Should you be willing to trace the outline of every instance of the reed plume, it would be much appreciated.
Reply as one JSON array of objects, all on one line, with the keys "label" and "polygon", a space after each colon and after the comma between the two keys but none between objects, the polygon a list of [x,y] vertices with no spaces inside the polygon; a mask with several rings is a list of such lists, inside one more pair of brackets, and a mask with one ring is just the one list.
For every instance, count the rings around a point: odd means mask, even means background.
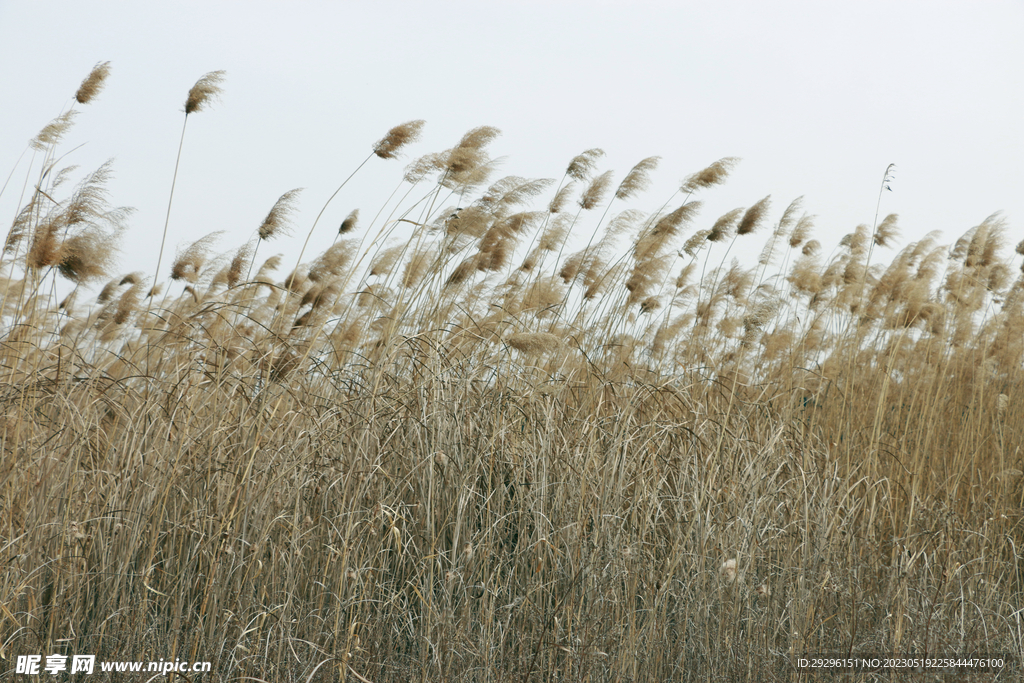
[{"label": "reed plume", "polygon": [[537,332],[533,333],[519,333],[511,335],[506,340],[509,346],[527,355],[537,355],[556,350],[561,346],[561,341],[556,335],[545,332]]},{"label": "reed plume", "polygon": [[742,208],[736,208],[721,216],[713,225],[706,238],[710,242],[721,242],[726,240],[733,235],[733,231],[743,215],[748,212]]},{"label": "reed plume", "polygon": [[66,239],[60,247],[60,261],[56,264],[61,275],[75,284],[84,284],[106,277],[116,264],[121,232],[108,232],[96,226],[90,227]]},{"label": "reed plume", "polygon": [[110,61],[97,63],[91,72],[82,82],[75,95],[75,100],[81,104],[88,104],[97,96],[102,89],[106,79],[110,72]]},{"label": "reed plume", "polygon": [[338,231],[338,235],[344,235],[355,230],[357,224],[359,212],[359,209],[354,209],[341,223]]},{"label": "reed plume", "polygon": [[736,157],[726,157],[713,163],[700,171],[689,176],[685,179],[681,187],[681,191],[686,194],[691,194],[701,189],[706,189],[724,183],[732,169],[741,160]]},{"label": "reed plume", "polygon": [[213,243],[219,238],[223,231],[218,231],[202,237],[180,251],[172,265],[170,276],[172,280],[183,280],[191,284],[196,284],[207,260]]},{"label": "reed plume", "polygon": [[346,240],[333,245],[313,262],[309,269],[308,277],[311,282],[319,282],[339,276],[351,261],[357,245],[353,240]]},{"label": "reed plume", "polygon": [[267,240],[282,234],[288,234],[288,223],[292,214],[294,213],[298,195],[302,192],[302,188],[296,188],[286,192],[277,200],[264,219],[258,229],[259,240]]},{"label": "reed plume", "polygon": [[241,246],[235,254],[229,266],[226,277],[227,287],[234,287],[242,280],[242,270],[248,263],[251,270],[251,263],[255,253],[255,242],[250,240]]},{"label": "reed plume", "polygon": [[78,114],[77,110],[70,110],[50,121],[30,142],[30,146],[37,151],[44,151],[49,147],[57,145],[73,124]]},{"label": "reed plume", "polygon": [[650,174],[657,166],[660,160],[659,156],[653,156],[645,159],[640,162],[632,169],[627,174],[618,187],[614,196],[616,199],[625,200],[646,189],[650,186]]},{"label": "reed plume", "polygon": [[578,202],[580,207],[585,210],[589,210],[594,208],[600,204],[612,181],[612,171],[608,171],[596,177],[584,192]]},{"label": "reed plume", "polygon": [[209,72],[199,79],[189,91],[184,108],[186,116],[201,111],[219,98],[223,90],[221,85],[226,75],[226,71],[218,70]]},{"label": "reed plume", "polygon": [[805,213],[797,222],[790,235],[789,244],[791,248],[795,248],[799,247],[808,239],[813,228],[813,216],[809,216]]},{"label": "reed plume", "polygon": [[221,83],[226,75],[222,69],[208,73],[199,79],[190,90],[186,99],[184,110],[185,115],[182,128],[171,187],[156,269],[154,275],[154,288],[149,294],[147,306],[147,314],[154,298],[165,247],[173,198],[187,124],[190,114],[200,111],[212,101],[218,98],[222,92]]},{"label": "reed plume", "polygon": [[604,156],[605,152],[601,149],[597,148],[593,148],[585,151],[573,158],[567,168],[566,173],[569,177],[577,181],[582,182],[588,179],[596,169],[598,159]]},{"label": "reed plume", "polygon": [[897,225],[898,214],[889,214],[878,226],[875,231],[874,238],[874,244],[878,246],[888,246],[899,234],[899,229]]},{"label": "reed plume", "polygon": [[770,195],[756,203],[747,210],[738,224],[735,232],[739,236],[750,234],[756,231],[760,226],[770,206]]},{"label": "reed plume", "polygon": [[421,120],[414,120],[399,125],[389,130],[385,136],[374,145],[373,151],[376,156],[383,159],[395,159],[402,147],[418,140],[425,122]]}]

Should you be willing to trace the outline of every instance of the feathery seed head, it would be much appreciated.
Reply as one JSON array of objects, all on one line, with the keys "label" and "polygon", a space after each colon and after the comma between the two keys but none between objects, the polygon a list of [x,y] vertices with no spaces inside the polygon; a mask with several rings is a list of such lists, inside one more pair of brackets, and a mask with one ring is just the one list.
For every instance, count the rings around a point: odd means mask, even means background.
[{"label": "feathery seed head", "polygon": [[359,209],[355,209],[344,219],[339,228],[338,234],[343,235],[352,231],[356,228],[359,213]]},{"label": "feathery seed head", "polygon": [[406,173],[406,180],[417,181],[432,170],[440,170],[444,172],[442,186],[464,190],[485,183],[495,163],[488,157],[484,148],[501,133],[496,127],[481,126],[466,133],[456,147],[439,154],[429,155],[418,160]]},{"label": "feathery seed head", "polygon": [[753,233],[760,225],[770,205],[770,195],[762,199],[747,210],[741,219],[737,228],[737,235],[744,235]]},{"label": "feathery seed head", "polygon": [[865,254],[868,241],[869,227],[864,224],[859,224],[853,233],[848,233],[843,236],[839,243],[839,247],[848,249],[851,254],[855,256]]},{"label": "feathery seed head", "polygon": [[28,233],[38,210],[38,198],[42,196],[36,193],[32,197],[18,213],[14,220],[7,236],[3,250],[5,254],[14,252],[22,240]]},{"label": "feathery seed head", "polygon": [[779,226],[780,234],[784,234],[796,221],[796,215],[802,207],[803,200],[803,196],[795,199],[788,205],[780,219]]},{"label": "feathery seed head", "polygon": [[120,297],[112,319],[115,324],[121,325],[127,322],[134,311],[137,307],[141,298],[143,284],[141,282],[133,284]]},{"label": "feathery seed head", "polygon": [[778,312],[781,307],[782,303],[779,299],[773,297],[757,302],[753,307],[750,314],[744,318],[744,326],[749,329],[761,330]]},{"label": "feathery seed head", "polygon": [[789,243],[791,248],[797,248],[808,238],[813,227],[813,216],[804,214],[799,220],[791,233]]},{"label": "feathery seed head", "polygon": [[415,185],[432,172],[443,169],[446,157],[446,153],[428,153],[410,163],[406,168],[404,176],[405,182]]},{"label": "feathery seed head", "polygon": [[463,235],[474,237],[482,237],[489,229],[493,221],[493,215],[485,209],[477,205],[473,205],[460,210],[449,216],[445,223],[445,230],[447,234],[452,236]]},{"label": "feathery seed head", "polygon": [[554,181],[550,179],[534,179],[532,180],[523,180],[507,191],[499,200],[502,207],[516,206],[527,203],[531,199],[543,193]]},{"label": "feathery seed head", "polygon": [[962,237],[958,239],[950,253],[950,260],[963,261],[967,256],[969,247],[973,240],[975,234],[979,229],[980,226],[975,226],[966,232]]},{"label": "feathery seed head", "polygon": [[258,231],[260,240],[266,240],[281,232],[287,233],[287,222],[294,211],[297,197],[303,188],[296,188],[283,194],[268,213]]},{"label": "feathery seed head", "polygon": [[620,184],[615,194],[616,199],[627,199],[635,194],[648,188],[650,184],[650,179],[649,175],[657,166],[661,158],[657,156],[653,156],[645,159],[638,163],[625,177]]},{"label": "feathery seed head", "polygon": [[550,213],[555,214],[562,211],[570,195],[574,188],[574,182],[568,183],[559,190],[549,204],[548,209]]},{"label": "feathery seed head", "polygon": [[82,82],[75,96],[75,100],[81,104],[87,104],[101,91],[105,80],[109,74],[110,70],[110,61],[97,63],[91,72]]},{"label": "feathery seed head", "polygon": [[681,187],[681,191],[688,194],[701,189],[709,188],[724,182],[733,168],[739,161],[739,157],[727,157],[717,161],[700,171],[687,177]]},{"label": "feathery seed head", "polygon": [[321,282],[340,275],[351,260],[356,248],[356,242],[350,239],[335,243],[314,261],[308,272],[308,279],[313,282]]},{"label": "feathery seed head", "polygon": [[489,144],[501,134],[500,129],[490,126],[481,126],[471,130],[464,135],[456,147],[456,149],[481,149]]},{"label": "feathery seed head", "polygon": [[718,242],[726,240],[730,237],[735,226],[745,212],[742,207],[731,210],[719,218],[707,235],[707,240],[711,242]]},{"label": "feathery seed head", "polygon": [[530,272],[537,264],[541,251],[537,246],[527,254],[519,268],[520,271],[525,272]]},{"label": "feathery seed head", "polygon": [[804,256],[810,256],[818,253],[821,249],[821,243],[817,240],[809,240],[804,246],[801,252]]},{"label": "feathery seed head", "polygon": [[307,269],[303,266],[299,266],[286,277],[283,283],[285,288],[293,292],[300,292],[308,283]]},{"label": "feathery seed head", "polygon": [[402,286],[408,288],[417,286],[430,269],[431,264],[436,262],[436,254],[432,247],[426,246],[419,249],[412,255],[406,264],[402,277]]},{"label": "feathery seed head", "polygon": [[990,291],[998,294],[1003,292],[1009,285],[1011,278],[1011,274],[1009,268],[1003,263],[995,263],[989,270],[986,288]]},{"label": "feathery seed head", "polygon": [[399,151],[405,145],[418,140],[425,121],[421,120],[414,120],[399,125],[389,130],[385,137],[375,144],[373,150],[374,154],[383,159],[389,159],[396,158]]},{"label": "feathery seed head", "polygon": [[899,235],[899,231],[897,224],[898,214],[893,213],[888,215],[878,226],[875,232],[874,239],[874,243],[878,246],[886,246]]},{"label": "feathery seed head", "polygon": [[534,281],[528,288],[522,297],[520,303],[521,310],[528,310],[535,311],[536,318],[543,318],[549,316],[554,309],[562,303],[565,293],[558,281],[558,277],[554,276]]},{"label": "feathery seed head", "polygon": [[101,290],[96,299],[97,303],[105,303],[111,299],[114,293],[122,283],[123,281],[115,279],[109,281]]},{"label": "feathery seed head", "polygon": [[224,79],[226,72],[222,70],[216,70],[208,73],[201,77],[190,90],[185,105],[185,111],[186,115],[203,110],[208,104],[219,97],[222,91],[221,83]]},{"label": "feathery seed head", "polygon": [[689,282],[697,266],[696,262],[692,262],[682,268],[675,281],[675,289],[683,289]]},{"label": "feathery seed head", "polygon": [[542,233],[537,247],[545,251],[554,251],[560,248],[567,236],[572,223],[572,217],[567,214],[559,214],[549,224]]},{"label": "feathery seed head", "polygon": [[592,148],[576,156],[570,163],[566,171],[567,175],[577,181],[583,181],[590,177],[596,168],[597,159],[604,156],[605,152],[598,148]]},{"label": "feathery seed head", "polygon": [[704,247],[711,234],[711,230],[700,230],[689,238],[684,244],[683,251],[692,258],[700,249]]},{"label": "feathery seed head", "polygon": [[660,308],[661,302],[657,296],[651,296],[640,302],[640,313],[650,313]]},{"label": "feathery seed head", "polygon": [[651,229],[641,234],[635,243],[633,252],[636,259],[642,260],[658,255],[679,233],[681,226],[690,221],[695,217],[701,206],[701,201],[691,201],[658,219]]},{"label": "feathery seed head", "polygon": [[532,356],[551,351],[556,350],[561,346],[561,341],[556,335],[545,332],[539,332],[535,333],[520,333],[514,334],[507,338],[507,342],[509,346],[527,355]]},{"label": "feathery seed head", "polygon": [[390,274],[400,258],[407,248],[405,244],[397,244],[385,249],[372,259],[368,273],[371,276],[385,276]]},{"label": "feathery seed head", "polygon": [[206,261],[213,242],[224,232],[217,231],[199,239],[180,252],[172,265],[171,274],[171,280],[183,280],[194,285],[198,281],[199,275]]},{"label": "feathery seed head", "polygon": [[233,287],[237,285],[241,279],[245,267],[252,259],[255,247],[254,241],[249,241],[240,247],[233,258],[228,269],[226,279],[228,287]]},{"label": "feathery seed head", "polygon": [[464,260],[454,269],[445,282],[446,287],[456,286],[467,280],[470,276],[478,270],[478,266],[481,264],[481,260],[477,254]]},{"label": "feathery seed head", "polygon": [[612,180],[612,171],[608,171],[595,178],[579,200],[580,207],[587,211],[599,205]]},{"label": "feathery seed head", "polygon": [[1006,222],[998,212],[985,219],[984,224],[987,228],[986,238],[983,245],[979,262],[979,266],[984,267],[990,266],[998,262],[998,252],[1003,248],[1005,235]]},{"label": "feathery seed head", "polygon": [[26,256],[26,265],[33,269],[41,269],[50,267],[58,264],[64,257],[60,235],[66,224],[63,212],[55,211],[49,214],[36,226],[30,247]]},{"label": "feathery seed head", "polygon": [[94,226],[90,227],[67,238],[60,247],[60,262],[56,264],[61,275],[72,282],[79,284],[106,277],[115,265],[120,232],[107,233]]},{"label": "feathery seed head", "polygon": [[69,314],[72,311],[78,295],[79,289],[75,288],[58,305],[58,309],[67,311]]},{"label": "feathery seed head", "polygon": [[275,271],[279,268],[283,257],[279,254],[273,256],[266,260],[257,273],[256,279],[261,281],[266,278],[268,273]]},{"label": "feathery seed head", "polygon": [[50,121],[30,142],[30,146],[37,151],[45,151],[48,146],[55,145],[62,139],[64,135],[70,128],[78,114],[77,110],[70,110]]}]

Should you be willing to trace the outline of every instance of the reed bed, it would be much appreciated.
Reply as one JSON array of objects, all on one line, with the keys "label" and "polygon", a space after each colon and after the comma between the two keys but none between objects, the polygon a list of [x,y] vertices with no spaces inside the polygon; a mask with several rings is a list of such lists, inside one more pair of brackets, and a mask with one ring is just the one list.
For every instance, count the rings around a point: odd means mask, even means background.
[{"label": "reed bed", "polygon": [[[1022,449],[1024,441],[1024,243],[1008,254],[1006,223],[993,215],[947,246],[936,233],[895,251],[896,215],[859,226],[835,244],[821,244],[799,200],[778,211],[768,197],[713,220],[700,216],[700,197],[725,181],[736,160],[722,159],[688,177],[657,212],[630,208],[659,161],[647,158],[620,179],[601,169],[601,150],[584,151],[554,180],[496,177],[487,149],[499,131],[477,127],[448,149],[408,163],[397,202],[345,219],[330,249],[290,268],[262,245],[297,231],[293,189],[273,205],[255,240],[218,256],[211,236],[179,248],[168,273],[121,273],[108,257],[132,214],[109,203],[107,164],[70,187],[57,150],[77,111],[72,107],[32,141],[42,170],[6,238],[0,284],[0,655],[5,678],[18,654],[95,654],[98,660],[206,660],[219,680],[318,681],[783,681],[817,679],[794,668],[806,653],[1002,653],[1019,661],[1022,651]],[[392,129],[368,149],[367,163],[395,163],[424,125],[416,120]],[[188,94],[185,121],[219,95],[223,74],[213,71]],[[755,264],[709,255],[711,244],[763,242]],[[105,63],[85,81],[73,104],[88,104],[110,70]],[[58,302],[58,277],[75,285],[72,295]]]}]

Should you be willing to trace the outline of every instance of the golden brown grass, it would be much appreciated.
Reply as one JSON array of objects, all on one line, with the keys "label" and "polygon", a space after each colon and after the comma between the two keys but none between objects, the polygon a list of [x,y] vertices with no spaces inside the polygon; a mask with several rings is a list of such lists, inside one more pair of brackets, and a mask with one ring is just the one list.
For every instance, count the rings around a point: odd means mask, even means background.
[{"label": "golden brown grass", "polygon": [[[767,198],[702,227],[694,194],[719,185],[737,160],[726,158],[684,180],[682,205],[650,216],[632,208],[588,223],[582,210],[601,207],[611,187],[611,173],[598,173],[599,149],[575,157],[560,185],[511,177],[489,182],[492,128],[480,127],[447,151],[419,158],[404,173],[425,198],[384,221],[356,227],[354,211],[338,231],[349,236],[278,281],[279,256],[270,259],[247,281],[256,246],[241,241],[230,262],[208,258],[210,237],[181,249],[170,272],[171,295],[141,306],[150,282],[137,273],[112,278],[89,307],[85,288],[60,307],[40,284],[52,273],[77,284],[111,277],[105,256],[128,214],[109,206],[101,173],[65,197],[53,174],[17,215],[5,248],[0,343],[0,657],[37,653],[96,654],[100,660],[209,660],[218,679],[407,681],[797,680],[793,662],[804,653],[1022,653],[1022,451],[1024,440],[1024,286],[1018,256],[1004,253],[1005,224],[991,216],[949,248],[932,235],[877,262],[896,236],[896,216],[854,231],[827,257],[797,201],[772,224]],[[708,262],[711,244],[750,235],[773,225],[756,266]],[[369,155],[390,159],[419,133],[421,121],[393,128]],[[653,156],[627,175],[610,201],[624,201],[645,187]],[[192,114],[217,93],[218,78],[189,94]],[[259,237],[281,235],[287,211],[272,212]],[[581,252],[560,256],[569,233],[592,238]],[[572,181],[588,186],[568,213]]]}]

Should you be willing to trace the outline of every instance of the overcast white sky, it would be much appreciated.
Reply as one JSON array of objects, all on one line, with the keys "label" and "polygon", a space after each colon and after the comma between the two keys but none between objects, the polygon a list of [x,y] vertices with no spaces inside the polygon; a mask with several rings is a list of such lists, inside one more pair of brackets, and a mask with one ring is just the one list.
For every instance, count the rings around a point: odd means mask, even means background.
[{"label": "overcast white sky", "polygon": [[[93,64],[110,59],[113,70],[102,94],[82,111],[62,150],[85,144],[65,159],[89,171],[114,156],[113,204],[136,207],[121,259],[122,272],[155,268],[188,89],[207,71],[227,70],[223,98],[213,108],[190,116],[170,223],[169,249],[215,230],[229,231],[218,244],[227,252],[248,239],[283,191],[304,186],[293,237],[261,249],[261,257],[283,250],[294,257],[322,204],[391,126],[414,118],[427,120],[424,136],[400,161],[373,159],[327,210],[306,259],[329,245],[343,216],[358,207],[365,226],[399,182],[405,165],[419,155],[451,147],[471,127],[490,124],[504,131],[490,152],[507,158],[499,173],[560,179],[570,158],[593,146],[607,151],[600,170],[615,169],[617,182],[642,157],[662,156],[653,188],[631,205],[654,210],[670,197],[685,176],[726,155],[744,159],[725,186],[710,191],[696,228],[709,227],[720,214],[772,194],[774,220],[791,200],[804,194],[806,211],[818,215],[816,235],[828,250],[859,223],[872,223],[882,173],[890,162],[897,163],[897,177],[883,199],[882,213],[898,212],[905,242],[941,229],[948,243],[993,212],[1003,210],[1010,226],[1010,247],[1024,235],[1024,1],[700,2],[172,2],[0,2],[0,56],[3,105],[0,109],[0,184],[15,165],[30,138],[64,109]],[[0,221],[11,224],[32,157],[24,156],[0,200]]]}]

